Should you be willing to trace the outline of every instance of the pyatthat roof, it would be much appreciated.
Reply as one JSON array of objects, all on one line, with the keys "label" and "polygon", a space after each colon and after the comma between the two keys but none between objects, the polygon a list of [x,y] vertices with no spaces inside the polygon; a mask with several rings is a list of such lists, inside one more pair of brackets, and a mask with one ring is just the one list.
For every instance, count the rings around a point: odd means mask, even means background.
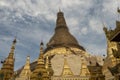
[{"label": "pyatthat roof", "polygon": [[55,32],[53,36],[50,40],[47,45],[47,49],[51,47],[58,47],[56,46],[61,47],[61,46],[68,47],[76,47],[81,49],[85,51],[85,49],[81,46],[80,46],[74,36],[71,34],[70,33],[65,20],[63,12],[60,11],[59,13],[58,11],[56,25]]}]

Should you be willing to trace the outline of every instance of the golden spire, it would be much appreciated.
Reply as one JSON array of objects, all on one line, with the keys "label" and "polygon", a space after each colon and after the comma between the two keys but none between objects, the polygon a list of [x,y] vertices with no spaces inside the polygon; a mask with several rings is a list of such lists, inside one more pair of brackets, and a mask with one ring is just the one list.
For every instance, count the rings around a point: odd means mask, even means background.
[{"label": "golden spire", "polygon": [[51,62],[48,56],[46,58],[46,66],[47,72],[49,76],[49,77],[53,76],[54,72],[51,65]]},{"label": "golden spire", "polygon": [[20,78],[24,78],[23,77],[27,79],[30,78],[31,71],[30,68],[30,56],[27,56],[26,63],[23,69],[20,74]]},{"label": "golden spire", "polygon": [[38,60],[38,64],[46,65],[44,64],[43,51],[43,47],[44,45],[42,41],[40,44],[40,54]]},{"label": "golden spire", "polygon": [[44,43],[42,41],[40,44],[40,53],[42,56],[40,57],[43,57],[43,51]]},{"label": "golden spire", "polygon": [[67,62],[67,60],[68,59],[64,58],[64,63],[63,67],[62,76],[72,76],[73,74],[73,73],[70,68]]},{"label": "golden spire", "polygon": [[14,55],[15,45],[17,41],[16,42],[16,38],[15,38],[11,47],[11,48],[10,52],[8,56],[3,64],[2,68],[1,69],[2,72],[4,72],[4,75],[9,75],[5,77],[5,80],[8,80],[12,78],[14,73]]},{"label": "golden spire", "polygon": [[44,64],[43,51],[43,47],[44,45],[42,41],[40,44],[40,53],[37,63],[38,64],[46,65]]},{"label": "golden spire", "polygon": [[35,69],[31,75],[31,76],[30,80],[35,80],[40,79],[41,80],[41,79],[45,80],[49,80],[49,75],[48,77],[47,71],[45,67],[45,65],[43,55],[43,43],[41,41],[40,48],[40,53],[39,57],[37,61],[37,65],[36,65]]},{"label": "golden spire", "polygon": [[90,73],[87,67],[87,64],[85,64],[85,61],[83,57],[81,57],[81,65],[80,76],[89,76],[90,74]]}]

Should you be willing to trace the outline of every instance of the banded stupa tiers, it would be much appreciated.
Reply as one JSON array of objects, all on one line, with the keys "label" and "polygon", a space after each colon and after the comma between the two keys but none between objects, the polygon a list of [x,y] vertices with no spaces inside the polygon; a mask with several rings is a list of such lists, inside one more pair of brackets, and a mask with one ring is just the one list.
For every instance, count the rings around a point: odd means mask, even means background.
[{"label": "banded stupa tiers", "polygon": [[[68,64],[69,62],[70,64],[69,63],[71,70],[74,76],[75,75],[79,75],[80,72],[77,70],[80,70],[81,63],[79,62],[80,60],[80,55],[84,55],[86,58],[88,55],[88,53],[86,53],[85,49],[80,45],[79,44],[75,37],[70,33],[66,22],[64,17],[64,13],[60,11],[57,14],[56,25],[54,34],[51,38],[47,44],[47,48],[45,50],[44,54],[44,58],[49,57],[51,61],[52,67],[54,72],[54,76],[60,76],[62,73],[64,69],[63,70],[64,62],[64,56],[66,56]],[[73,64],[74,62],[75,64],[75,65]]]},{"label": "banded stupa tiers", "polygon": [[8,80],[13,78],[14,76],[14,61],[15,61],[14,57],[14,53],[16,41],[16,38],[15,38],[11,47],[11,48],[10,52],[8,56],[5,60],[5,61],[2,66],[1,71],[2,72],[4,76],[4,80]]},{"label": "banded stupa tiers", "polygon": [[67,62],[67,60],[68,59],[64,58],[64,63],[62,73],[61,75],[64,76],[73,76],[73,72],[72,72],[70,67],[69,66]]},{"label": "banded stupa tiers", "polygon": [[29,80],[30,78],[31,73],[30,64],[30,58],[31,57],[27,56],[26,63],[23,68],[19,76],[19,77],[16,78],[16,80]]},{"label": "banded stupa tiers", "polygon": [[88,66],[86,63],[85,59],[82,57],[81,58],[81,63],[82,61],[81,65],[80,76],[85,77],[89,77],[90,75],[90,73],[87,66]]},{"label": "banded stupa tiers", "polygon": [[[33,80],[41,79],[46,80],[78,80],[78,79],[83,80],[89,80],[89,78],[85,76],[84,75],[89,72],[87,72],[87,67],[86,65],[90,64],[89,63],[88,59],[90,55],[88,54],[82,46],[78,44],[78,42],[75,38],[69,31],[68,27],[65,20],[63,12],[59,11],[57,14],[57,18],[56,23],[55,32],[53,36],[50,40],[47,45],[47,47],[44,51],[43,48],[43,43],[41,43],[40,54],[40,55],[37,61],[34,61],[34,62],[30,64],[32,73],[30,79]],[[81,56],[83,56],[86,62],[86,63],[83,64],[83,61],[81,60]],[[83,74],[81,78],[80,73],[82,73]],[[63,58],[66,57],[66,59]],[[20,69],[19,72],[21,71]]]},{"label": "banded stupa tiers", "polygon": [[45,64],[47,72],[49,77],[50,80],[54,73],[51,63],[51,62],[48,56],[46,58],[46,63],[45,61],[46,65]]},{"label": "banded stupa tiers", "polygon": [[43,56],[43,43],[41,43],[40,51],[40,55],[37,61],[37,64],[34,71],[33,71],[31,75],[30,80],[49,80],[49,78],[46,68],[45,69],[45,64]]},{"label": "banded stupa tiers", "polygon": [[65,20],[63,12],[59,11],[57,14],[56,26],[54,35],[52,37],[49,42],[48,42],[46,51],[57,47],[64,47],[68,48],[71,47],[75,47],[85,51],[85,49],[81,46],[80,46],[74,36],[70,33]]}]

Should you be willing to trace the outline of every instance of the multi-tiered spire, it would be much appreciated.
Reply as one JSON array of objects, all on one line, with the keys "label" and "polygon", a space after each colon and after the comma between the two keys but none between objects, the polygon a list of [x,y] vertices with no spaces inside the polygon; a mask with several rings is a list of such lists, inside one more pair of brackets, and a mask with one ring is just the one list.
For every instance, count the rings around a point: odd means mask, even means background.
[{"label": "multi-tiered spire", "polygon": [[41,41],[41,43],[40,47],[41,45],[40,50],[40,55],[37,61],[37,65],[31,76],[31,80],[37,80],[39,79],[42,80],[40,79],[45,80],[49,80],[49,75],[48,77],[47,71],[45,67],[45,65],[43,55],[43,43]]},{"label": "multi-tiered spire", "polygon": [[55,33],[48,43],[47,48],[48,49],[55,47],[76,47],[81,49],[84,50],[84,48],[78,44],[78,43],[74,36],[70,34],[69,30],[66,23],[64,16],[64,14],[65,13],[61,12],[61,10],[57,13],[57,17],[56,24]]},{"label": "multi-tiered spire", "polygon": [[62,74],[60,75],[65,76],[73,76],[74,75],[72,71],[67,62],[67,60],[68,59],[64,58],[64,62]]},{"label": "multi-tiered spire", "polygon": [[8,80],[11,79],[14,75],[14,60],[15,62],[14,55],[15,45],[17,41],[16,42],[16,38],[15,38],[11,47],[11,48],[10,52],[8,56],[5,60],[5,62],[4,62],[2,67],[1,70],[3,72],[4,76],[4,80]]},{"label": "multi-tiered spire", "polygon": [[48,56],[46,58],[46,66],[47,72],[49,76],[50,80],[52,76],[53,76],[54,72],[52,68],[51,62]]},{"label": "multi-tiered spire", "polygon": [[89,71],[86,63],[84,58],[82,56],[81,58],[81,67],[80,72],[80,76],[90,76],[90,72]]},{"label": "multi-tiered spire", "polygon": [[26,63],[24,67],[19,76],[19,79],[24,80],[29,80],[30,78],[31,73],[30,66],[30,56],[27,56]]}]

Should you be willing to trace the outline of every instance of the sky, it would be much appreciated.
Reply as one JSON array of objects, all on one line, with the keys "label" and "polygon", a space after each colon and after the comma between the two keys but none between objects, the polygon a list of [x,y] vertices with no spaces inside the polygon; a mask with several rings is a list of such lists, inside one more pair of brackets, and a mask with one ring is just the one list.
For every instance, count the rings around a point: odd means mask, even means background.
[{"label": "sky", "polygon": [[[46,46],[46,44],[50,39],[54,33],[54,31],[56,23],[56,15],[60,8],[64,13],[64,15],[69,29],[72,35],[74,35],[78,41],[80,45],[81,45],[85,48],[87,52],[92,54],[93,55],[101,55],[106,54],[106,40],[103,28],[104,24],[108,29],[113,29],[117,26],[115,26],[115,22],[119,19],[118,16],[117,9],[120,5],[120,1],[118,0],[0,0],[0,60],[4,60],[8,55],[9,54],[12,43],[13,39],[14,41],[15,36],[17,36],[17,40],[15,52],[15,70],[16,70],[25,64],[26,58],[29,55],[32,62],[37,59],[40,51],[39,49],[40,47],[40,42],[43,41],[45,46]],[[1,63],[0,66],[2,65]]]}]

